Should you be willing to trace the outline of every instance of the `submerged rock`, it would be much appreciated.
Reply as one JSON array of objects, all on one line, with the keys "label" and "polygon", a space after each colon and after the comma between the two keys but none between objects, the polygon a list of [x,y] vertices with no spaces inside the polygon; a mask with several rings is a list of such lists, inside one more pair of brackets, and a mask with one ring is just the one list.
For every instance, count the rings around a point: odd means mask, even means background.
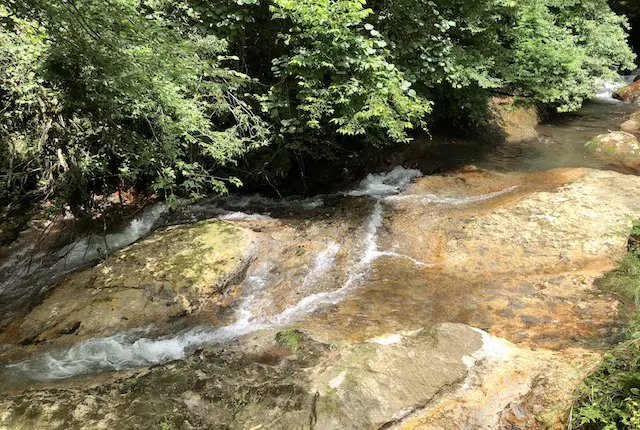
[{"label": "submerged rock", "polygon": [[34,344],[55,339],[62,342],[76,342],[91,336],[103,336],[133,328],[143,327],[151,323],[160,326],[172,317],[190,313],[205,306],[209,312],[228,304],[228,300],[220,294],[230,281],[241,274],[254,254],[253,233],[228,222],[213,220],[187,226],[171,227],[156,232],[146,239],[113,254],[98,266],[69,276],[39,305],[23,318],[8,326],[0,335],[0,343]]},{"label": "submerged rock", "polygon": [[611,132],[597,136],[587,143],[587,146],[601,158],[615,165],[631,169],[640,173],[640,142],[633,134],[622,131],[611,131]]},{"label": "submerged rock", "polygon": [[330,343],[341,339],[360,340],[386,332],[420,327],[427,321],[434,323],[453,322],[469,324],[522,345],[559,350],[571,347],[600,348],[613,338],[620,326],[618,305],[614,298],[600,295],[594,281],[604,272],[613,268],[626,251],[626,231],[630,226],[629,217],[640,216],[640,202],[636,197],[640,177],[586,169],[556,169],[549,172],[510,174],[475,171],[425,177],[418,180],[400,195],[388,198],[383,235],[377,240],[380,251],[391,251],[372,262],[363,286],[328,311],[302,322],[303,327]]}]

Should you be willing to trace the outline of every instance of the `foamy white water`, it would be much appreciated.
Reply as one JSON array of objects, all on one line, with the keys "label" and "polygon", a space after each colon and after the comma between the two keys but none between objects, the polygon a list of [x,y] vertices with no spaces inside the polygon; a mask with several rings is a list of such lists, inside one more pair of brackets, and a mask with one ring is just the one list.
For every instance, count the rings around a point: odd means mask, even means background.
[{"label": "foamy white water", "polygon": [[245,209],[249,208],[253,206],[268,208],[293,208],[314,209],[323,205],[324,201],[321,197],[303,198],[295,198],[291,197],[283,198],[270,198],[256,194],[254,195],[231,195],[221,199],[222,205],[224,207],[229,207]]},{"label": "foamy white water", "polygon": [[[194,328],[176,335],[157,339],[139,338],[139,333],[124,333],[102,338],[91,339],[77,344],[65,351],[57,353],[50,353],[7,366],[9,370],[24,378],[39,380],[57,380],[96,372],[115,371],[151,365],[184,358],[188,350],[201,345],[222,343],[257,331],[286,325],[315,310],[331,297],[330,301],[340,300],[345,290],[345,286],[331,293],[321,293],[304,298],[301,302],[272,317],[262,318],[255,316],[251,310],[255,307],[259,294],[269,285],[262,276],[268,270],[264,268],[256,274],[248,276],[245,282],[246,296],[236,311],[236,322],[219,328]],[[340,245],[332,242],[317,261],[308,276],[318,279],[331,267]]]},{"label": "foamy white water", "polygon": [[[285,326],[313,312],[324,305],[339,303],[363,276],[368,264],[375,256],[377,230],[381,223],[381,204],[377,202],[374,210],[366,224],[363,236],[362,256],[356,265],[354,272],[340,289],[329,292],[324,292],[308,296],[273,317],[262,317],[254,315],[251,309],[255,307],[260,292],[268,287],[267,276],[268,268],[263,268],[255,274],[249,275],[245,281],[246,294],[236,313],[236,321],[232,324],[219,328],[195,328],[176,335],[157,339],[140,338],[134,341],[135,334],[119,334],[104,338],[91,339],[75,345],[63,352],[47,354],[7,366],[12,371],[24,378],[39,380],[57,380],[96,372],[113,371],[146,366],[184,358],[190,348],[206,344],[214,344],[232,340],[247,334],[266,329],[271,329]],[[339,244],[330,241],[325,251],[318,255],[307,277],[310,283],[318,280],[330,269],[340,248]]]},{"label": "foamy white water", "polygon": [[0,285],[0,293],[8,290],[14,285],[18,285],[20,281],[38,272],[37,276],[48,276],[52,278],[73,270],[88,262],[96,260],[133,243],[150,232],[154,224],[166,210],[165,204],[157,204],[144,210],[140,216],[131,221],[129,225],[121,231],[104,235],[93,234],[84,237],[62,248],[52,256],[42,253],[33,255],[33,246],[23,248],[10,257],[0,266],[0,270],[11,269],[13,274]]},{"label": "foamy white water", "polygon": [[217,218],[228,221],[271,221],[275,220],[275,219],[267,215],[252,213],[251,214],[243,212],[235,211],[237,212],[230,212],[222,215]]},{"label": "foamy white water", "polygon": [[422,176],[422,174],[419,170],[407,169],[401,166],[398,166],[389,172],[380,174],[370,174],[363,180],[358,188],[345,194],[351,196],[362,196],[381,197],[396,193],[409,184],[415,178]]},{"label": "foamy white water", "polygon": [[[198,327],[174,335],[156,339],[140,338],[140,332],[125,333],[103,338],[92,339],[79,343],[64,351],[42,355],[8,366],[8,370],[19,377],[40,380],[56,380],[95,372],[114,371],[151,365],[184,358],[190,349],[206,344],[214,344],[229,341],[257,331],[285,327],[326,306],[339,303],[362,284],[373,261],[382,257],[406,259],[419,266],[429,267],[430,265],[398,252],[379,250],[377,242],[379,230],[383,223],[383,203],[416,198],[425,202],[457,205],[485,200],[513,191],[515,187],[484,195],[457,198],[432,195],[416,195],[392,196],[421,174],[417,171],[397,168],[388,173],[368,176],[350,196],[367,196],[375,200],[371,213],[364,223],[360,237],[359,256],[352,265],[346,280],[338,289],[309,295],[280,313],[272,316],[255,315],[264,303],[262,292],[266,292],[272,280],[270,267],[262,267],[249,274],[244,282],[244,297],[236,312],[235,323],[219,328]],[[302,284],[302,291],[312,289],[334,267],[335,259],[341,247],[340,243],[328,241],[325,249],[316,256]],[[131,226],[129,235],[113,238],[111,243],[120,245],[140,234],[146,234],[157,214],[151,214]],[[231,212],[225,219],[267,219],[262,215]],[[83,248],[95,253],[99,251],[88,243]]]},{"label": "foamy white water", "polygon": [[131,244],[146,235],[150,232],[154,224],[166,210],[165,204],[157,204],[146,209],[140,216],[135,219],[122,231],[110,234],[102,235],[89,235],[65,247],[56,254],[61,259],[56,266],[77,267],[80,263],[97,259]]},{"label": "foamy white water", "polygon": [[328,245],[326,249],[318,254],[314,260],[313,267],[305,278],[302,284],[302,291],[306,291],[320,282],[325,273],[327,273],[334,264],[335,258],[341,247],[339,243],[332,241],[328,241]]},{"label": "foamy white water", "polygon": [[426,267],[433,267],[433,264],[425,263],[407,255],[394,252],[390,251],[375,251],[375,258],[383,257],[387,257],[403,259],[409,261],[417,266]]},{"label": "foamy white water", "polygon": [[598,100],[607,102],[616,103],[621,103],[621,101],[613,98],[613,93],[617,90],[621,88],[634,82],[634,80],[638,73],[634,73],[624,76],[620,76],[617,80],[609,81],[597,80],[596,84],[599,88],[594,98]]}]

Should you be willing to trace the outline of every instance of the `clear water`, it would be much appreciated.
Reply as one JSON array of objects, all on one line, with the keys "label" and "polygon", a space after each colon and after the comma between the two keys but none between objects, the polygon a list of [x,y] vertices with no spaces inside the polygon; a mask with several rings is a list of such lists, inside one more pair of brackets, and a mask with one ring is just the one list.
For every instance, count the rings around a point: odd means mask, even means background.
[{"label": "clear water", "polygon": [[618,170],[617,168],[598,158],[584,146],[593,137],[611,130],[618,130],[620,124],[636,107],[610,99],[594,99],[577,112],[561,115],[550,119],[538,127],[539,139],[535,141],[501,145],[479,156],[473,163],[479,167],[499,171],[539,171],[562,167],[583,167],[599,169]]},{"label": "clear water", "polygon": [[[381,258],[402,260],[419,267],[428,267],[429,264],[396,252],[379,250],[378,239],[379,231],[383,224],[384,202],[388,202],[421,173],[415,170],[397,168],[387,173],[369,176],[355,189],[346,195],[374,199],[373,208],[363,224],[359,237],[361,252],[354,265],[343,268],[348,271],[345,282],[335,290],[318,292],[304,297],[297,303],[272,316],[255,315],[254,310],[259,308],[260,296],[270,285],[269,268],[259,268],[253,273],[249,273],[245,285],[245,294],[236,311],[236,322],[222,327],[198,327],[170,336],[154,339],[146,338],[144,331],[117,334],[109,337],[91,339],[77,344],[67,349],[38,355],[32,358],[6,366],[2,373],[6,382],[32,380],[56,380],[98,372],[113,371],[146,366],[182,358],[193,348],[201,345],[225,342],[256,331],[285,327],[324,307],[337,304],[347,297],[365,281],[373,262]],[[330,240],[323,251],[317,254],[302,283],[303,290],[312,289],[313,285],[320,282],[327,272],[333,268],[342,244]],[[508,189],[501,192],[459,199],[433,198],[433,202],[456,205],[489,199],[512,190]]]}]

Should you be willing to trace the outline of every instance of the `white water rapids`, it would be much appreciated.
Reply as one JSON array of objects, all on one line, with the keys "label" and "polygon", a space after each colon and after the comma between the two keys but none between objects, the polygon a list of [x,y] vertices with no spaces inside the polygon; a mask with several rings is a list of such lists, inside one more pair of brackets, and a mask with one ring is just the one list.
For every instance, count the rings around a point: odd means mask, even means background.
[{"label": "white water rapids", "polygon": [[595,83],[599,88],[595,95],[595,99],[606,102],[617,103],[622,103],[613,97],[613,93],[617,90],[621,88],[634,82],[634,80],[638,73],[633,73],[629,75],[621,76],[618,80],[608,81],[600,80]]},{"label": "white water rapids", "polygon": [[[363,225],[359,237],[359,254],[345,276],[346,280],[337,290],[316,293],[305,297],[295,304],[276,315],[268,317],[253,314],[252,309],[259,309],[261,293],[268,289],[271,281],[268,267],[258,267],[249,272],[244,282],[243,298],[235,313],[235,323],[221,327],[203,327],[193,328],[174,335],[155,339],[144,338],[145,332],[141,330],[83,341],[63,351],[47,353],[7,366],[7,371],[16,379],[54,380],[98,372],[113,371],[146,366],[184,358],[190,349],[205,344],[214,344],[232,340],[247,334],[266,329],[285,327],[325,306],[342,301],[352,290],[361,286],[373,261],[380,257],[403,258],[419,266],[430,266],[408,256],[389,251],[379,251],[377,242],[379,230],[383,223],[383,204],[407,198],[423,198],[432,203],[461,204],[491,198],[511,190],[513,188],[489,195],[455,199],[432,196],[395,196],[414,179],[422,175],[419,171],[398,167],[386,174],[370,175],[354,190],[345,195],[350,196],[366,196],[374,200],[373,209]],[[316,256],[302,284],[302,291],[310,291],[335,265],[335,260],[342,244],[328,240],[325,249]],[[259,220],[267,218],[261,215],[232,212],[220,217],[229,220]],[[127,240],[119,240],[113,243],[122,244]],[[137,232],[143,232],[144,228],[136,228]]]},{"label": "white water rapids", "polygon": [[[52,278],[56,276],[73,270],[88,262],[96,260],[135,242],[149,233],[155,223],[166,210],[165,204],[157,204],[146,209],[140,216],[136,218],[122,231],[104,235],[92,234],[84,237],[62,248],[49,258],[43,255],[30,255],[33,250],[33,244],[17,251],[0,266],[0,272],[11,270],[11,276],[0,284],[0,294],[6,290],[40,271],[45,276]],[[44,263],[49,260],[53,260],[52,264],[48,266]]]}]

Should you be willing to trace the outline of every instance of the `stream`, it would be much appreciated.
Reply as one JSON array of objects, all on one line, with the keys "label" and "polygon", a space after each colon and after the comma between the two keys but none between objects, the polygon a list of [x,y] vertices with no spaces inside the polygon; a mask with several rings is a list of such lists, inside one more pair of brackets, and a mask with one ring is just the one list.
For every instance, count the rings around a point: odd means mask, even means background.
[{"label": "stream", "polygon": [[[413,286],[415,279],[428,278],[430,283],[449,282],[433,274],[437,261],[410,249],[396,236],[388,218],[410,210],[411,205],[434,209],[434,214],[446,218],[451,214],[483,207],[520,191],[522,184],[496,181],[496,185],[486,190],[470,188],[460,195],[441,190],[418,192],[406,188],[422,175],[421,170],[398,167],[388,172],[369,175],[349,191],[307,199],[274,200],[258,196],[233,196],[193,205],[179,214],[180,223],[215,217],[242,225],[287,226],[318,249],[304,266],[305,274],[293,281],[282,268],[285,262],[276,243],[267,254],[252,262],[242,282],[241,294],[220,325],[201,324],[172,333],[165,331],[156,336],[152,326],[104,337],[88,339],[73,345],[55,345],[0,368],[0,377],[6,386],[22,385],[34,381],[50,381],[96,373],[139,368],[183,358],[199,346],[227,342],[259,331],[283,329],[295,325],[313,328],[330,339],[332,327],[351,327],[347,331],[360,333],[364,337],[400,327],[398,315],[391,315],[396,297],[388,295],[389,309],[371,311],[371,300],[386,300],[378,296],[366,296],[392,278],[401,284],[405,295],[423,303],[449,300],[456,304],[455,294],[466,297],[461,290],[451,289],[451,297],[439,298],[424,292],[424,283]],[[500,145],[481,152],[472,145],[446,146],[437,151],[444,157],[454,157],[461,166],[468,165],[500,174],[530,173],[561,167],[584,167],[605,170],[616,170],[586,150],[584,145],[591,137],[616,127],[634,107],[612,100],[605,91],[578,112],[557,117],[540,125],[538,141]],[[156,229],[173,222],[162,204],[148,209],[123,230],[104,236],[88,236],[68,245],[53,255],[38,255],[27,258],[31,250],[27,245],[0,264],[0,322],[8,323],[21,296],[39,294],[71,272],[103,258],[107,254],[133,243]],[[452,314],[450,308],[438,311],[435,307],[428,312],[420,308],[414,315],[437,322],[445,317],[467,323],[475,321],[464,313],[479,312],[472,308]],[[410,306],[405,303],[393,311],[400,315],[408,310],[407,321],[413,321]],[[355,322],[362,315],[377,323],[363,328]],[[456,288],[465,289],[463,281]]]}]

